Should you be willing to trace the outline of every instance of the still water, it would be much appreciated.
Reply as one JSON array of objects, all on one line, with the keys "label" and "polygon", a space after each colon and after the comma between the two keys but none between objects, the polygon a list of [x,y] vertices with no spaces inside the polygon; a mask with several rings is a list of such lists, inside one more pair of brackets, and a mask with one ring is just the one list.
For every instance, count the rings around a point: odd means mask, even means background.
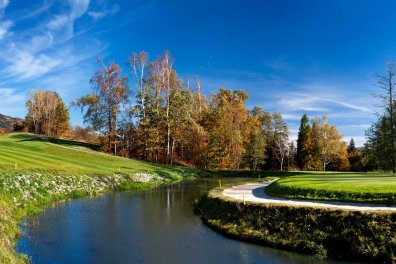
[{"label": "still water", "polygon": [[[203,224],[198,216],[194,215],[191,202],[212,187],[218,185],[218,180],[210,179],[193,181],[187,181],[169,186],[142,192],[128,192],[109,194],[94,198],[81,199],[61,204],[57,206],[48,208],[38,216],[25,220],[22,226],[24,234],[17,243],[18,251],[27,254],[31,259],[33,263],[96,263],[190,263],[265,263],[269,264],[298,263],[341,263],[331,261],[321,262],[315,257],[268,248],[227,238],[213,231]],[[224,183],[231,180],[222,179]]]}]

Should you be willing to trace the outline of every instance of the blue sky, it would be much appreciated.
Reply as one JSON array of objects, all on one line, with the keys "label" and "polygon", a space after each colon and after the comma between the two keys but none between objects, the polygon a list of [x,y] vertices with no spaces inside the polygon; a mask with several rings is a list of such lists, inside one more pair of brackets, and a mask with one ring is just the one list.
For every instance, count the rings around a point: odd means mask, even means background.
[{"label": "blue sky", "polygon": [[[396,59],[396,1],[331,0],[291,1],[284,0],[238,1],[205,0],[199,1],[122,0],[114,1],[66,0],[50,1],[0,0],[0,113],[24,118],[26,111],[24,104],[27,89],[40,88],[58,91],[67,103],[90,91],[89,80],[96,70],[95,57],[102,56],[106,62],[114,61],[124,66],[131,52],[145,50],[153,59],[164,50],[169,50],[175,59],[176,69],[183,78],[198,76],[207,95],[221,87],[246,90],[250,93],[249,108],[258,105],[268,111],[281,112],[290,127],[291,138],[295,138],[301,116],[306,112],[310,117],[328,114],[330,122],[338,127],[347,142],[353,136],[359,146],[364,142],[364,130],[375,120],[375,106],[379,102],[372,95],[380,91],[375,85],[377,74],[382,73],[385,63]],[[81,124],[81,113],[76,109],[71,109],[72,124]]]}]

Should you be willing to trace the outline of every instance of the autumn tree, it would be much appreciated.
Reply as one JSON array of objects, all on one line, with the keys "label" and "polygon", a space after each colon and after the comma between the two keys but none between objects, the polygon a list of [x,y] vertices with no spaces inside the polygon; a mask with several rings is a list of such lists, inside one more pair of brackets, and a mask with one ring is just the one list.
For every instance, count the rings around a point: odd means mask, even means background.
[{"label": "autumn tree", "polygon": [[68,109],[63,101],[59,101],[55,109],[55,114],[53,128],[53,134],[57,136],[61,135],[70,129],[70,117]]},{"label": "autumn tree", "polygon": [[272,149],[274,154],[273,155],[276,159],[278,161],[279,167],[280,170],[283,171],[284,165],[287,160],[290,153],[290,144],[288,136],[288,128],[282,117],[282,115],[278,113],[274,113],[273,116],[273,145]]},{"label": "autumn tree", "polygon": [[195,78],[195,90],[192,90],[192,106],[190,134],[189,132],[186,136],[186,140],[189,142],[186,153],[190,162],[192,162],[196,167],[207,169],[213,165],[209,163],[211,159],[208,154],[209,150],[209,139],[210,137],[209,132],[206,128],[208,127],[208,107],[206,103],[206,98],[201,89],[201,84],[198,78]]},{"label": "autumn tree", "polygon": [[150,92],[150,86],[147,85],[147,79],[146,77],[147,73],[147,69],[149,65],[148,54],[144,52],[137,53],[133,53],[129,59],[129,64],[132,70],[132,75],[134,76],[136,83],[136,104],[133,110],[134,116],[139,119],[137,126],[141,130],[143,142],[143,153],[144,159],[147,159],[148,141],[149,136],[147,132],[148,128],[147,111],[147,98]]},{"label": "autumn tree", "polygon": [[103,133],[104,137],[105,150],[117,154],[117,145],[119,141],[119,137],[117,130],[119,115],[122,105],[127,103],[128,101],[129,90],[126,85],[126,78],[121,76],[121,69],[119,65],[111,62],[107,67],[99,57],[97,60],[99,66],[99,70],[94,75],[90,81],[93,92],[83,97],[79,98],[75,104],[80,107],[82,111],[86,110],[84,116],[84,121],[91,124],[94,129]]},{"label": "autumn tree", "polygon": [[314,144],[321,161],[323,171],[325,171],[328,164],[336,161],[340,162],[345,163],[342,167],[348,167],[347,160],[347,149],[345,144],[342,140],[342,136],[338,131],[335,126],[331,126],[328,122],[327,116],[323,116],[323,119],[315,118],[313,122],[313,136]]},{"label": "autumn tree", "polygon": [[308,115],[304,114],[301,120],[298,136],[297,143],[297,161],[298,165],[301,170],[314,170],[316,167],[315,161],[313,155],[313,147],[312,130],[309,124],[309,120]]},{"label": "autumn tree", "polygon": [[[93,129],[102,133],[106,150],[127,157],[131,157],[159,163],[176,164],[207,169],[214,168],[232,169],[236,170],[249,166],[252,170],[266,169],[266,165],[273,169],[284,169],[290,160],[289,154],[291,150],[287,135],[287,127],[280,114],[264,112],[258,108],[249,111],[245,105],[249,95],[241,90],[234,91],[221,88],[218,93],[212,95],[209,99],[204,96],[199,78],[194,78],[195,88],[191,88],[188,79],[186,87],[175,69],[174,60],[166,50],[163,54],[151,61],[145,52],[133,53],[129,60],[129,68],[132,74],[134,98],[130,97],[131,94],[126,86],[126,79],[121,76],[121,71],[118,65],[112,63],[106,66],[99,60],[100,68],[91,80],[93,92],[79,99],[75,104],[85,111],[84,120],[92,125]],[[128,102],[134,104],[122,107]]]},{"label": "autumn tree", "polygon": [[44,102],[44,93],[41,89],[35,90],[33,89],[28,92],[27,102],[26,100],[26,106],[28,109],[28,113],[26,117],[27,123],[29,128],[34,131],[33,132],[37,134],[41,133],[41,128],[43,120]]},{"label": "autumn tree", "polygon": [[261,108],[256,106],[251,112],[250,116],[249,114],[248,124],[250,127],[249,143],[247,144],[246,151],[246,158],[248,163],[251,170],[256,171],[265,163],[266,153],[266,142],[265,133],[263,127],[264,113]]},{"label": "autumn tree", "polygon": [[42,91],[41,89],[29,91],[27,100],[26,105],[28,109],[28,113],[26,118],[27,122],[27,126],[30,127],[30,130],[38,134],[43,134],[49,136],[59,136],[65,132],[70,129],[70,125],[69,121],[70,119],[68,110],[65,104],[57,92],[49,91]]},{"label": "autumn tree", "polygon": [[220,88],[219,93],[212,95],[211,101],[209,105],[212,120],[210,130],[212,141],[217,143],[211,147],[214,148],[219,148],[221,153],[219,167],[224,168],[239,169],[245,149],[245,144],[248,140],[248,130],[246,125],[248,109],[245,107],[245,103],[248,98],[248,94],[245,92],[240,90],[232,91],[228,89]]}]

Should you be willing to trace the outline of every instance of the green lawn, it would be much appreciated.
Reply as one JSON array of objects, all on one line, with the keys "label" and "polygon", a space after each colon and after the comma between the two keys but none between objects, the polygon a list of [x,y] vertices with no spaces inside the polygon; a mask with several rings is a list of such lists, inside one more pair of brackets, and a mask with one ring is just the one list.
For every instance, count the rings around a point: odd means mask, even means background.
[{"label": "green lawn", "polygon": [[106,155],[100,152],[93,151],[93,149],[98,149],[96,145],[63,140],[48,139],[29,134],[5,134],[0,136],[0,171],[14,172],[33,171],[43,170],[44,171],[53,171],[62,174],[85,174],[106,175],[120,173],[125,173],[130,174],[139,172],[156,173],[163,176],[171,176],[186,172],[189,170],[174,167],[155,164],[134,160]]},{"label": "green lawn", "polygon": [[266,193],[273,196],[281,197],[320,200],[347,201],[371,203],[375,203],[396,204],[396,174],[378,173],[337,173],[324,172],[320,173],[309,173],[301,175],[290,176],[284,177],[280,179],[266,188]]}]

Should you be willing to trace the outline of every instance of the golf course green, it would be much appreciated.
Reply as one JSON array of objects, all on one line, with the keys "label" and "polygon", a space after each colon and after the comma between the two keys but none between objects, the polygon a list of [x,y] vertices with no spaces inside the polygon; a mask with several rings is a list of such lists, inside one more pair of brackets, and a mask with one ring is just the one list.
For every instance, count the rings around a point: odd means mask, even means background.
[{"label": "golf course green", "polygon": [[325,172],[314,172],[310,173],[297,174],[292,176],[283,177],[269,186],[265,189],[266,193],[272,196],[288,198],[292,198],[316,200],[346,201],[351,202],[396,204],[396,175],[388,173],[347,173]]}]

